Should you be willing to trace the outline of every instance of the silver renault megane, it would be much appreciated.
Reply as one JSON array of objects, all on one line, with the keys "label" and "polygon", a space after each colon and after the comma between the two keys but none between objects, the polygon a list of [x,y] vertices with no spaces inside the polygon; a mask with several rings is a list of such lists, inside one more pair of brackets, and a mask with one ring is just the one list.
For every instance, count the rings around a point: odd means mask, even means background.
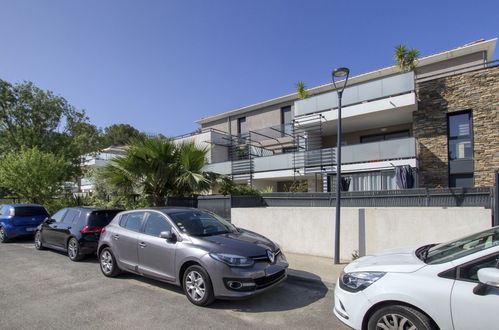
[{"label": "silver renault megane", "polygon": [[288,266],[287,260],[277,244],[258,234],[237,227],[211,212],[185,208],[153,208],[121,212],[104,228],[100,237],[98,252],[101,270],[105,276],[112,277],[116,276],[123,270],[181,286],[187,297],[194,305],[206,306],[218,298],[225,299],[234,299],[248,297],[269,289],[285,280]]}]

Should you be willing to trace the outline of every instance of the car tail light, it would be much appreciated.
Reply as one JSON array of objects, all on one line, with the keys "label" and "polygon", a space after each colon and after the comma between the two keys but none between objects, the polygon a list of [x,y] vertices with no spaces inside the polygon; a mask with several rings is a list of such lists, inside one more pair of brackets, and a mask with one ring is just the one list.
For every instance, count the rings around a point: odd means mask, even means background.
[{"label": "car tail light", "polygon": [[86,226],[80,231],[82,234],[89,233],[101,233],[103,229],[102,227],[92,226]]},{"label": "car tail light", "polygon": [[105,233],[106,231],[106,227],[103,227],[101,230],[101,234]]}]

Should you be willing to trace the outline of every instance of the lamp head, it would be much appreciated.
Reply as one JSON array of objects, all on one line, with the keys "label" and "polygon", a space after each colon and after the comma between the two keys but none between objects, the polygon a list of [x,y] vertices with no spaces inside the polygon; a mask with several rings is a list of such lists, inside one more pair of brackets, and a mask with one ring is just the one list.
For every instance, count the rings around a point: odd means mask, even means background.
[{"label": "lamp head", "polygon": [[349,74],[349,69],[344,67],[340,67],[342,68],[338,68],[334,69],[332,73],[333,77],[339,78],[350,75]]},{"label": "lamp head", "polygon": [[[348,81],[349,69],[344,67],[340,67],[333,70],[332,75],[332,79],[336,90],[337,88],[338,93],[342,93]],[[345,78],[339,86],[337,86],[336,81],[338,79],[342,79],[340,78]]]}]

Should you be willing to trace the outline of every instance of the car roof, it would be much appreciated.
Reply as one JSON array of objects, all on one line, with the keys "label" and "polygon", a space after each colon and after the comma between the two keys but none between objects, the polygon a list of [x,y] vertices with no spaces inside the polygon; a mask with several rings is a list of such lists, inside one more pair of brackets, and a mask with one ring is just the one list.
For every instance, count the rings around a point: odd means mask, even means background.
[{"label": "car roof", "polygon": [[91,212],[96,211],[115,211],[120,212],[124,210],[120,209],[111,208],[95,207],[67,207],[64,209],[71,209],[75,210]]},{"label": "car roof", "polygon": [[16,208],[17,207],[43,207],[42,205],[36,204],[1,204],[0,206],[8,206]]},{"label": "car roof", "polygon": [[150,211],[148,210],[157,211],[167,214],[174,213],[188,210],[195,211],[202,211],[202,209],[193,208],[189,207],[180,207],[174,206],[176,207],[152,207],[129,210],[126,211]]}]

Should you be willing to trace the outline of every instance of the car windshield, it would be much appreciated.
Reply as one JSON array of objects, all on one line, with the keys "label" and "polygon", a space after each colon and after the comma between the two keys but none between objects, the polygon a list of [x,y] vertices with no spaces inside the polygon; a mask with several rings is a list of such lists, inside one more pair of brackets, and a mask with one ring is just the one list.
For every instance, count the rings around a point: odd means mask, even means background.
[{"label": "car windshield", "polygon": [[236,227],[220,217],[214,214],[202,211],[190,210],[178,211],[168,212],[167,214],[173,221],[181,232],[194,236],[208,236],[222,234],[237,231]]},{"label": "car windshield", "polygon": [[436,245],[429,248],[425,256],[424,261],[428,264],[438,264],[448,262],[471,254],[483,250],[499,245],[499,226],[491,229],[449,242]]},{"label": "car windshield", "polygon": [[103,227],[109,224],[110,222],[120,210],[104,210],[100,211],[95,211],[90,214],[88,221],[88,225],[90,226]]},{"label": "car windshield", "polygon": [[24,206],[20,207],[16,207],[14,208],[14,212],[15,216],[47,216],[49,215],[47,211],[44,207],[40,206]]}]

